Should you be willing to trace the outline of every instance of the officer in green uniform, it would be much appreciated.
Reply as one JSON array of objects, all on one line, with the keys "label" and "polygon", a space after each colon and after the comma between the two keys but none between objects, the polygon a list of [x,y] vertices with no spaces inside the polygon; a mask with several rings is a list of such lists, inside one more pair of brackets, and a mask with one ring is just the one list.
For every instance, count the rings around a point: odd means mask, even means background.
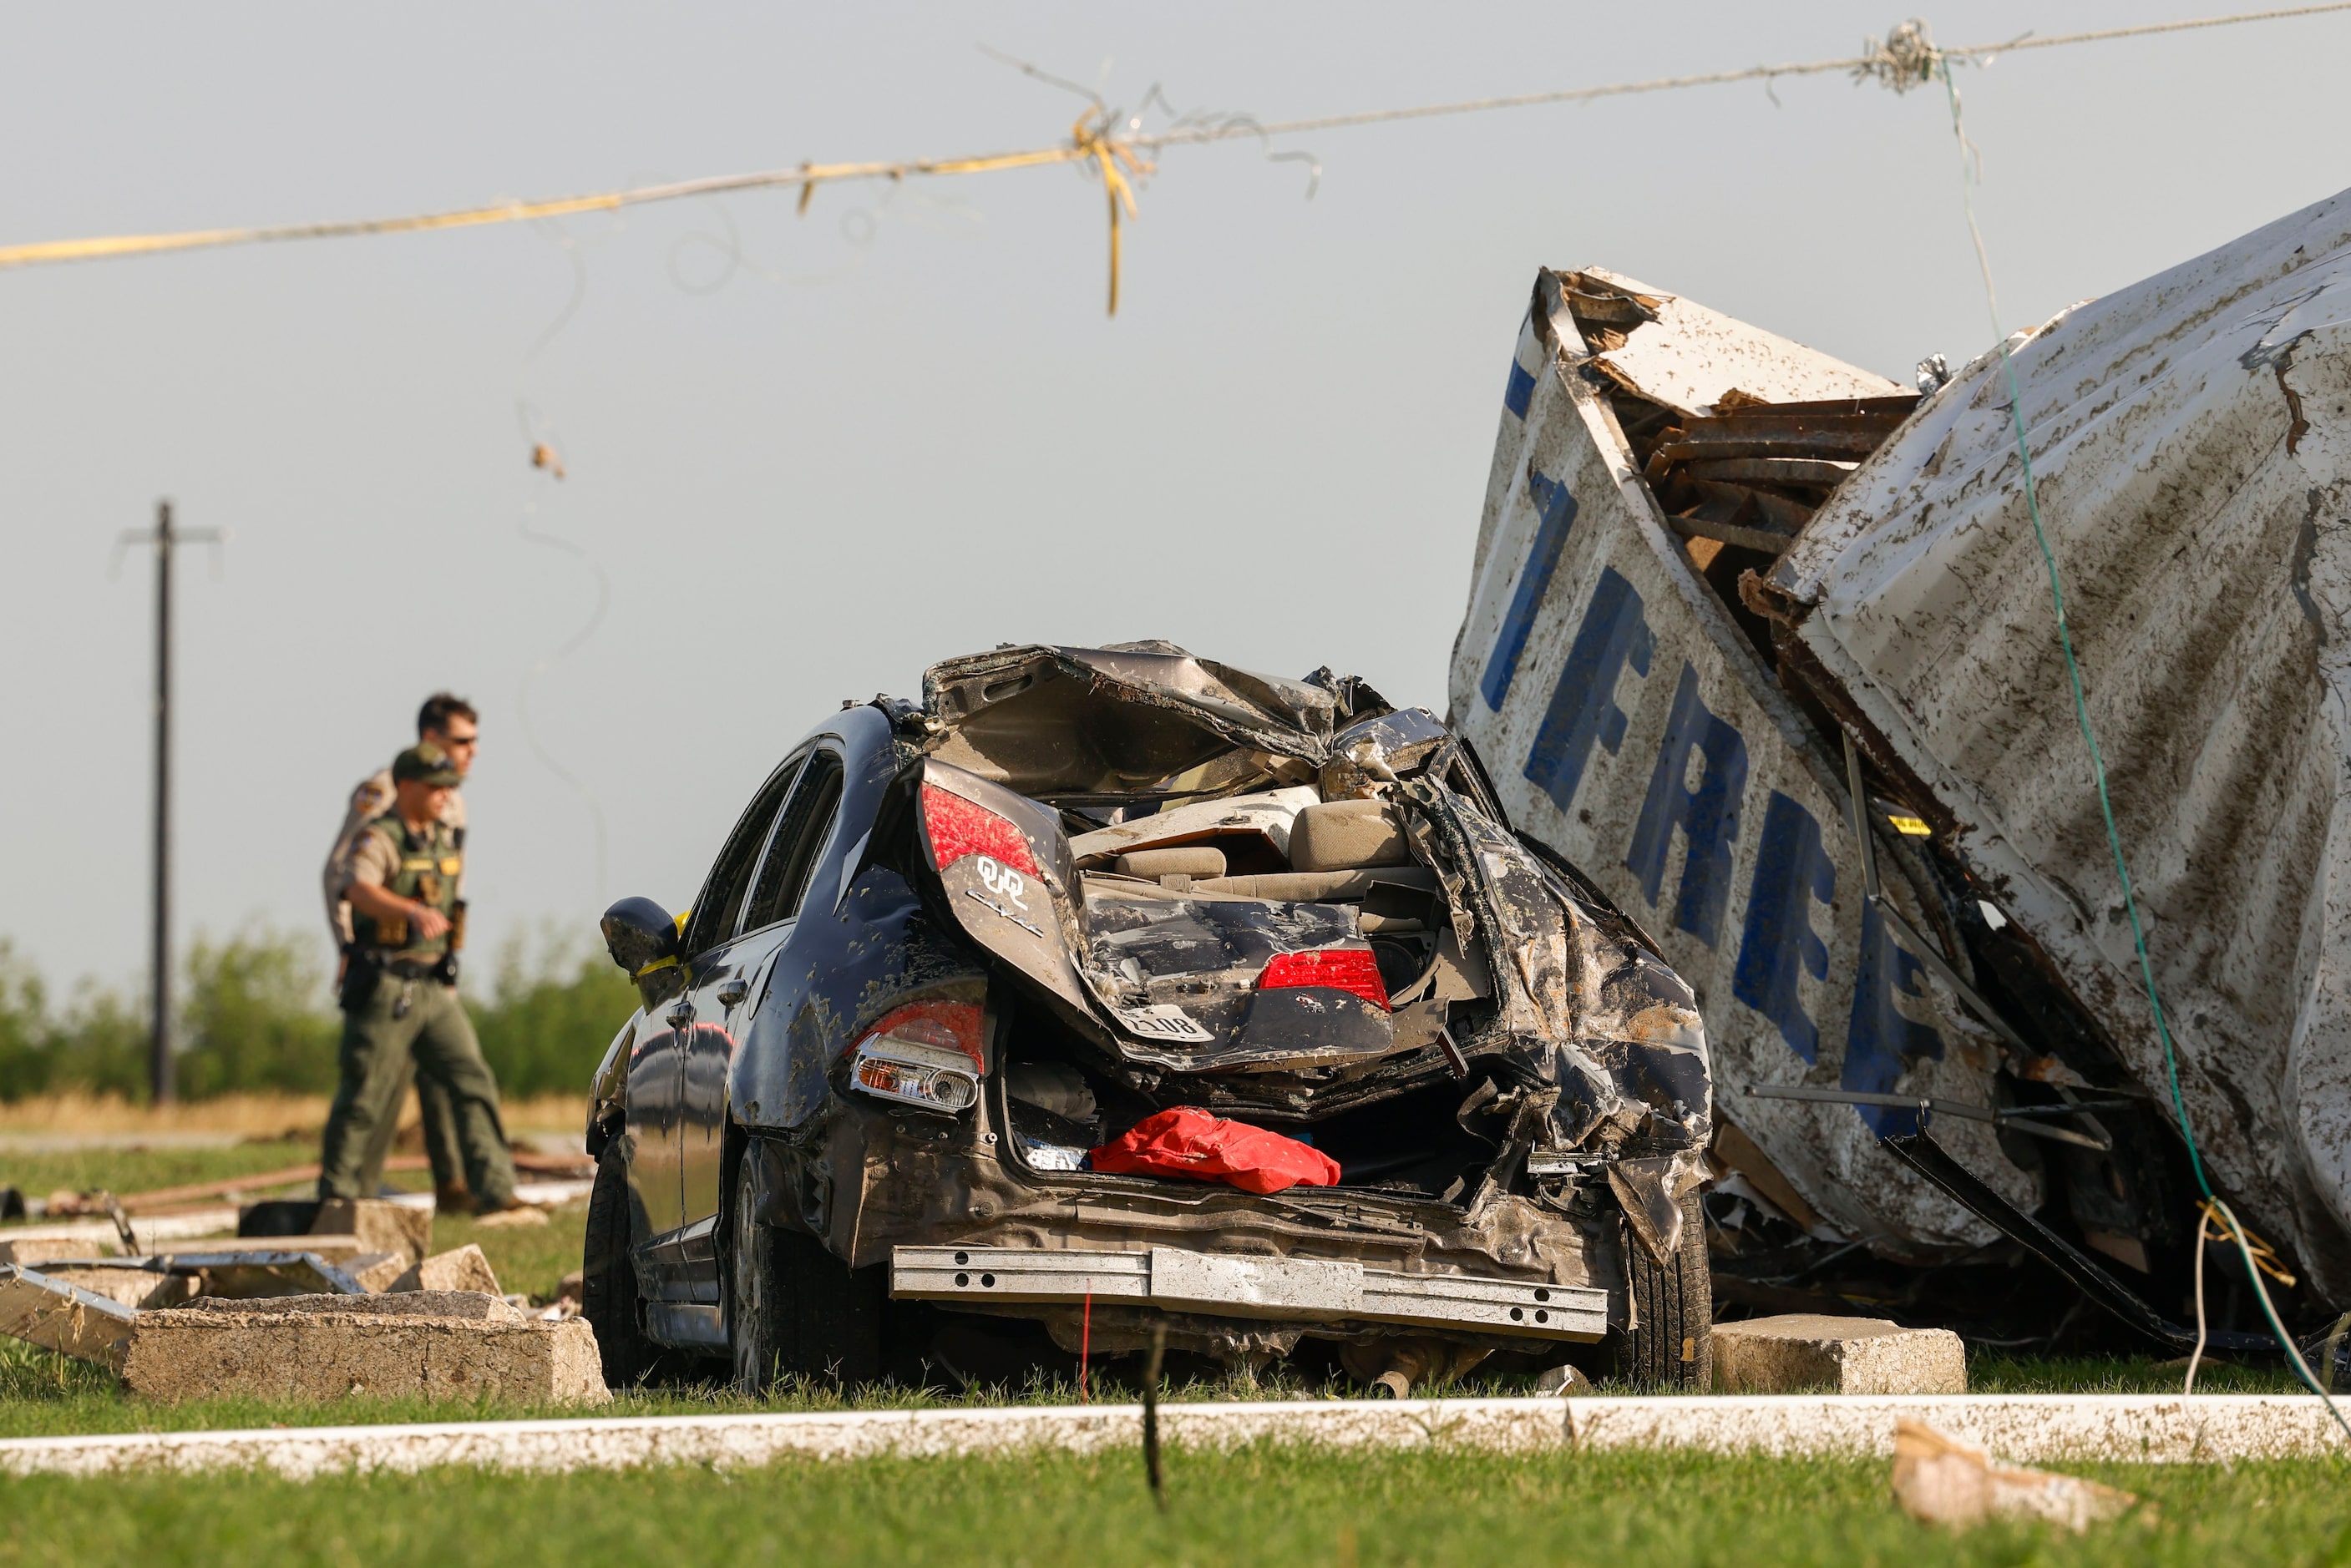
[{"label": "officer in green uniform", "polygon": [[455,989],[456,953],[464,940],[463,855],[444,817],[448,793],[461,783],[461,774],[440,749],[423,743],[402,753],[392,766],[393,807],[371,822],[349,856],[344,896],[351,908],[354,940],[340,996],[344,1013],[339,1088],[327,1123],[319,1189],[322,1199],[371,1196],[381,1177],[379,1129],[395,1115],[413,1068],[421,1064],[447,1085],[467,1183],[480,1213],[514,1206],[515,1174],[499,1116],[497,1089]]}]

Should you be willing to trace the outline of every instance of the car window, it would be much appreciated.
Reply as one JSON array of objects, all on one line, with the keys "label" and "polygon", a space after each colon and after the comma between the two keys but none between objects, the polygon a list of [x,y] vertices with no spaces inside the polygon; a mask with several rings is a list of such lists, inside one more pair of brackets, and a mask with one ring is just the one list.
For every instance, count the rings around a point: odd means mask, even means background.
[{"label": "car window", "polygon": [[698,954],[726,940],[734,932],[751,884],[754,865],[788,791],[802,769],[803,758],[788,761],[765,783],[725,843],[692,915],[684,945],[688,954]]},{"label": "car window", "polygon": [[820,750],[811,756],[780,819],[762,866],[743,928],[749,930],[796,916],[814,866],[830,837],[842,793],[843,765],[835,753]]}]

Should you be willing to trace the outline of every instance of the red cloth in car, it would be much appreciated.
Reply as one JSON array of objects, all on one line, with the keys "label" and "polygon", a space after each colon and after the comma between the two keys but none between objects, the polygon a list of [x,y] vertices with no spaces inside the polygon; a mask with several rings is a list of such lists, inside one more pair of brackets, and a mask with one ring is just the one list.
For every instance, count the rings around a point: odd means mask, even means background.
[{"label": "red cloth in car", "polygon": [[1259,1127],[1218,1118],[1194,1107],[1175,1107],[1149,1116],[1107,1145],[1091,1151],[1091,1168],[1109,1173],[1176,1176],[1228,1183],[1254,1193],[1270,1194],[1296,1185],[1335,1187],[1341,1177],[1340,1164],[1308,1145]]}]

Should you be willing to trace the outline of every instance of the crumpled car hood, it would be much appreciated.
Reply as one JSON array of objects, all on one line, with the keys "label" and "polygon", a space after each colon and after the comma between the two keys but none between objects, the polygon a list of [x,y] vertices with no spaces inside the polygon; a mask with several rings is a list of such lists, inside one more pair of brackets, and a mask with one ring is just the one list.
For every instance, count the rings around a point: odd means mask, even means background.
[{"label": "crumpled car hood", "polygon": [[925,708],[954,732],[935,756],[1029,795],[1146,790],[1239,750],[1319,764],[1328,754],[1334,728],[1363,690],[1350,679],[1327,678],[1328,685],[1266,676],[1196,657],[1168,642],[1148,641],[1099,649],[1029,645],[945,661],[925,673]]}]

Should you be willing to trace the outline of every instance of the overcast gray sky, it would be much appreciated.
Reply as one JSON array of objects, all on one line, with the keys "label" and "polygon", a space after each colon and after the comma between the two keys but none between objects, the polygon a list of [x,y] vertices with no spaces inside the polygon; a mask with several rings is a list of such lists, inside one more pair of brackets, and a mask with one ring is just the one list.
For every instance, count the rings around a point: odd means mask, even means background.
[{"label": "overcast gray sky", "polygon": [[[1325,662],[1438,709],[1515,328],[1538,265],[1604,264],[1904,380],[1927,352],[1960,359],[1990,345],[1943,101],[1820,77],[1606,102],[1323,133],[1287,144],[1321,160],[1321,186],[1249,143],[1168,152],[1128,233],[1122,313],[1105,321],[1103,197],[1070,169],[821,192],[802,218],[787,191],[523,226],[0,272],[0,517],[5,524],[4,935],[53,978],[135,981],[143,960],[152,564],[110,554],[168,494],[184,525],[232,532],[217,578],[192,556],[182,583],[181,932],[319,929],[316,870],[348,787],[404,742],[417,699],[448,685],[484,710],[470,892],[485,943],[549,919],[585,937],[606,901],[633,892],[681,906],[756,780],[841,698],[914,690],[925,662],[1006,641],[1170,639],[1236,663],[1295,676]],[[1137,104],[1155,82],[1173,104],[1288,118],[1847,55],[1902,13],[1869,4],[1591,5],[292,5],[16,7],[0,67],[0,242],[405,212],[784,164],[982,152],[1054,141],[1083,103],[987,59],[983,42]],[[2116,287],[2344,187],[2348,15],[2012,57],[1960,78],[1985,176],[1980,208],[2011,327]],[[2201,14],[2214,4],[2045,2],[1947,7],[1930,18],[1943,42],[1971,43]],[[528,467],[534,437],[561,451],[561,484]]]}]

